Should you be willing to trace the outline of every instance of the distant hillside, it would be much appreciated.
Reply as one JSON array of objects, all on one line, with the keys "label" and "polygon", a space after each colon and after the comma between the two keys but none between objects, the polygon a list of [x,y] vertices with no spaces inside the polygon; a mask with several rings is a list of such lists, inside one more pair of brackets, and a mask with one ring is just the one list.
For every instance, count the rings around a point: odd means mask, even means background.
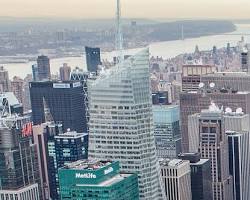
[{"label": "distant hillside", "polygon": [[235,31],[236,29],[235,25],[230,21],[209,21],[205,20],[197,21],[189,20],[187,21],[180,21],[165,23],[156,24],[152,25],[142,26],[142,28],[146,28],[148,29],[149,27],[153,30],[146,35],[144,35],[144,36],[146,40],[154,40],[161,41],[174,40],[181,39],[182,37],[182,28],[183,26],[184,37],[187,38],[198,37],[208,35],[212,35]]}]

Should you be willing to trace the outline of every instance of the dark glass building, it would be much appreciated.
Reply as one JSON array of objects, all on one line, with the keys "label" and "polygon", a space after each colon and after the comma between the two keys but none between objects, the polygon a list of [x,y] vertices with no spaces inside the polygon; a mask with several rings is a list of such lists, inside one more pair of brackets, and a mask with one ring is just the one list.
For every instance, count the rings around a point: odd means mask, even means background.
[{"label": "dark glass building", "polygon": [[97,72],[98,68],[98,64],[99,65],[101,64],[100,49],[101,48],[97,48],[85,47],[86,58],[87,68],[88,72]]},{"label": "dark glass building", "polygon": [[67,163],[69,163],[83,159],[87,159],[88,145],[88,134],[79,133],[73,132],[66,132],[66,133],[55,136],[53,141],[48,142],[48,152],[50,160],[50,169],[49,167],[50,175],[50,189],[52,194],[52,199],[55,200],[59,200],[59,193],[60,195],[59,186],[58,173],[58,169],[62,167]]},{"label": "dark glass building", "polygon": [[152,93],[152,101],[153,105],[167,105],[169,104],[168,93],[167,91],[160,91]]},{"label": "dark glass building", "polygon": [[85,100],[83,87],[81,82],[70,81],[62,82],[57,82],[48,81],[44,82],[31,82],[29,88],[30,86],[30,94],[32,111],[33,121],[34,124],[37,125],[45,122],[44,110],[43,100],[45,100],[49,108],[54,121],[62,123],[64,132],[69,128],[78,132],[87,132],[87,127],[85,105]]},{"label": "dark glass building", "polygon": [[52,179],[56,174],[54,157],[53,155],[49,155],[49,148],[50,144],[54,144],[54,138],[55,136],[63,133],[62,130],[62,124],[56,124],[53,122],[47,122],[40,125],[33,126],[33,132],[34,142],[37,146],[38,156],[39,169],[39,173],[41,181],[41,186],[42,196],[43,200],[57,199],[57,188],[51,183],[53,183]]},{"label": "dark glass building", "polygon": [[37,61],[37,76],[38,80],[42,81],[43,80],[49,80],[51,78],[50,67],[50,61],[48,57],[43,55],[42,56],[38,56]]},{"label": "dark glass building", "polygon": [[192,200],[210,200],[213,198],[212,187],[212,186],[211,163],[209,159],[201,159],[201,155],[198,153],[186,153],[178,155],[180,156],[178,157],[183,160],[188,160],[190,161],[191,175],[191,182]]}]

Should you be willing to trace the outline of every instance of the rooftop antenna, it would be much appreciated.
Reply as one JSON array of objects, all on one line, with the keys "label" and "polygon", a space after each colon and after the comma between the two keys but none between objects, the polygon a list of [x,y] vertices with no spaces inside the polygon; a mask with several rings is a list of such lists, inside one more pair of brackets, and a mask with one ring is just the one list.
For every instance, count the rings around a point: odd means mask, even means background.
[{"label": "rooftop antenna", "polygon": [[123,63],[124,58],[123,55],[123,36],[122,32],[121,17],[121,5],[120,0],[117,0],[117,4],[116,17],[116,50],[118,55],[117,56],[117,63],[119,66],[122,62]]}]

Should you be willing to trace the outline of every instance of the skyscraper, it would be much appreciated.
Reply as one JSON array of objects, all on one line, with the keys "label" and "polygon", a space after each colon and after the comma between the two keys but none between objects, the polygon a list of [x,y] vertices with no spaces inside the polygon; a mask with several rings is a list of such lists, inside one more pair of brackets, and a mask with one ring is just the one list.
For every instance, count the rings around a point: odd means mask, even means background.
[{"label": "skyscraper", "polygon": [[98,68],[98,64],[99,65],[101,64],[100,49],[101,48],[97,48],[85,47],[86,58],[87,68],[88,72],[97,72]]},{"label": "skyscraper", "polygon": [[52,181],[53,176],[55,173],[55,167],[54,158],[53,156],[49,156],[49,152],[48,151],[49,147],[48,144],[52,142],[53,144],[54,140],[54,137],[57,135],[62,134],[62,124],[56,124],[53,122],[47,122],[40,125],[37,125],[33,126],[33,131],[34,143],[36,144],[37,148],[38,156],[39,170],[39,174],[41,181],[41,188],[43,200],[49,200],[54,198],[57,194],[57,189],[53,188]]},{"label": "skyscraper", "polygon": [[250,197],[250,181],[249,179],[250,175],[249,171],[250,171],[249,167],[250,165],[249,160],[250,162],[249,151],[250,151],[249,146],[249,132],[243,132],[227,131],[226,133],[228,138],[229,152],[229,169],[230,173],[233,177],[233,193],[234,200],[248,200]]},{"label": "skyscraper", "polygon": [[250,168],[249,170],[250,162],[250,139],[249,132],[250,134],[249,114],[244,114],[239,107],[236,112],[231,112],[230,108],[226,108],[227,112],[225,114],[225,121],[226,133],[228,138],[229,152],[229,169],[230,173],[233,177],[233,184],[234,200],[244,200],[250,198]]},{"label": "skyscraper", "polygon": [[51,76],[50,69],[50,61],[48,57],[43,55],[39,56],[38,55],[37,62],[37,69],[38,81],[46,80],[50,80]]},{"label": "skyscraper", "polygon": [[194,91],[198,90],[200,82],[201,75],[205,74],[209,74],[214,72],[216,71],[216,67],[215,66],[196,64],[190,64],[188,65],[183,65],[182,70],[182,91]]},{"label": "skyscraper", "polygon": [[159,165],[157,161],[156,150],[153,129],[152,104],[149,75],[149,50],[145,49],[114,67],[100,74],[97,79],[89,83],[88,87],[90,120],[89,121],[89,157],[92,158],[114,160],[120,161],[121,169],[133,173],[138,172],[139,181],[140,199],[143,200],[161,199],[162,197]]},{"label": "skyscraper", "polygon": [[190,161],[191,175],[191,182],[192,200],[211,200],[213,199],[212,186],[211,163],[212,162],[208,159],[201,159],[200,153],[185,153],[178,155],[179,159],[186,160]]},{"label": "skyscraper", "polygon": [[24,98],[24,80],[19,77],[15,76],[13,77],[13,81],[11,81],[11,90],[17,98],[19,102],[23,104]]},{"label": "skyscraper", "polygon": [[60,193],[59,188],[58,169],[64,166],[64,164],[69,163],[83,159],[87,159],[88,147],[88,134],[74,132],[68,131],[68,132],[54,136],[54,139],[49,141],[48,144],[48,154],[50,158],[53,158],[53,163],[54,163],[53,167],[52,164],[49,169],[50,173],[50,188],[52,199],[55,200],[59,199],[59,195]]},{"label": "skyscraper", "polygon": [[10,92],[10,87],[9,78],[8,71],[3,68],[5,67],[1,66],[0,67],[0,93],[5,92]]},{"label": "skyscraper", "polygon": [[61,200],[75,199],[84,200],[90,199],[101,200],[139,200],[138,183],[138,179],[136,174],[133,174],[124,172],[120,172],[119,163],[120,162],[114,161],[98,160],[92,159],[90,160],[80,160],[74,163],[66,164],[64,168],[59,169],[59,178],[61,194]]},{"label": "skyscraper", "polygon": [[191,188],[191,184],[190,167],[189,161],[185,161],[178,159],[169,160],[171,159],[160,160],[161,173],[166,195],[168,200],[192,200]]},{"label": "skyscraper", "polygon": [[207,110],[202,110],[201,113],[195,114],[196,118],[196,123],[198,124],[199,134],[199,150],[202,158],[211,160],[212,187],[213,193],[213,200],[233,200],[233,181],[232,177],[229,173],[229,167],[228,162],[229,164],[228,147],[228,139],[225,132],[225,119],[223,115],[223,111],[219,109],[216,105],[212,103]]},{"label": "skyscraper", "polygon": [[36,145],[33,144],[32,139],[32,124],[29,116],[25,116],[20,114],[16,114],[12,115],[10,110],[7,105],[8,105],[8,100],[5,99],[4,101],[1,101],[1,112],[2,116],[0,116],[0,174],[0,199],[7,199],[24,200],[24,196],[26,200],[40,200],[40,185],[37,156]]},{"label": "skyscraper", "polygon": [[67,63],[64,63],[62,67],[61,66],[59,72],[60,70],[60,80],[62,81],[66,81],[70,80],[70,76],[71,70],[70,66],[67,65]]},{"label": "skyscraper", "polygon": [[202,88],[198,91],[182,92],[180,95],[180,107],[181,119],[182,145],[182,152],[189,152],[190,141],[188,137],[189,137],[188,132],[188,116],[197,113],[201,112],[202,109],[206,109],[210,105],[212,101],[218,105],[219,107],[223,106],[224,108],[229,107],[235,111],[238,107],[242,108],[244,113],[250,113],[250,92],[246,92],[226,90],[222,88],[214,89],[212,88],[208,89],[204,89]]},{"label": "skyscraper", "polygon": [[245,72],[249,73],[250,71],[250,57],[248,49],[244,48],[242,52],[241,53],[241,68],[243,72]]},{"label": "skyscraper", "polygon": [[43,100],[44,98],[49,108],[55,122],[62,122],[63,126],[64,133],[69,128],[78,132],[87,132],[87,127],[85,105],[85,100],[83,88],[81,82],[70,81],[62,82],[56,82],[49,81],[45,82],[30,82],[30,94],[32,110],[33,122],[36,125],[38,125],[45,122],[44,114],[43,109]]},{"label": "skyscraper", "polygon": [[180,124],[179,110],[179,106],[169,105],[170,106],[164,105],[153,105],[153,115],[154,129],[154,133],[156,145],[157,154],[158,158],[176,158],[179,153],[181,152],[181,141]]}]

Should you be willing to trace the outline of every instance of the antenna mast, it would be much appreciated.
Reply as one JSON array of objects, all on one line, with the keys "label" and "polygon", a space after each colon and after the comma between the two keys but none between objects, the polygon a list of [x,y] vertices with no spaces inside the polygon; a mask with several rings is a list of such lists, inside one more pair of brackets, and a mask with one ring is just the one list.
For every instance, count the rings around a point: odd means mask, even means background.
[{"label": "antenna mast", "polygon": [[122,32],[121,15],[121,5],[120,0],[117,0],[117,4],[116,17],[116,43],[117,59],[117,64],[121,64],[122,63],[124,59],[123,54],[123,37]]}]

